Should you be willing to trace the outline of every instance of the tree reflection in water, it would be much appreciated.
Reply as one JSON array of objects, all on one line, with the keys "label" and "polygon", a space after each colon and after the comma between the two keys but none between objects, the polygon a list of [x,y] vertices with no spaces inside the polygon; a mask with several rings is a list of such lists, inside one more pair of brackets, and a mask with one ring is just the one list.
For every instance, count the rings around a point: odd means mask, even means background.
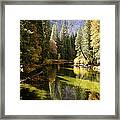
[{"label": "tree reflection in water", "polygon": [[44,74],[36,76],[31,79],[26,83],[27,82],[22,82],[21,85],[21,93],[20,91],[21,100],[30,100],[28,99],[35,100],[99,100],[100,98],[100,76],[99,72],[95,71],[94,71],[91,69],[79,67],[73,67],[70,65],[63,65],[57,64],[59,65],[44,66],[42,70]]}]

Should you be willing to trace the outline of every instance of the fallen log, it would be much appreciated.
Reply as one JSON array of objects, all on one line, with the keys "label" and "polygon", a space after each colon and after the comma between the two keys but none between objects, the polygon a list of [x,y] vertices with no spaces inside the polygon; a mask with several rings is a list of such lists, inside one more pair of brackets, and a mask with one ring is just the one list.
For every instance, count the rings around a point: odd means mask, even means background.
[{"label": "fallen log", "polygon": [[24,79],[20,79],[20,83],[23,82],[30,80],[34,77],[39,75],[43,74],[43,71],[40,72],[30,77],[28,77]]}]

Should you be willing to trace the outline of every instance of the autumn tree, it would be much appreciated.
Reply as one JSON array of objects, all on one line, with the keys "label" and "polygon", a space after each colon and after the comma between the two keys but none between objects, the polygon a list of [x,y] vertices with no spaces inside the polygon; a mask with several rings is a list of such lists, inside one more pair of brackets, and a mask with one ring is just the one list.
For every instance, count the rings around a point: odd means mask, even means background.
[{"label": "autumn tree", "polygon": [[91,35],[91,46],[93,49],[93,60],[94,64],[100,64],[100,21],[98,20],[92,20],[91,23],[91,29],[90,27]]}]

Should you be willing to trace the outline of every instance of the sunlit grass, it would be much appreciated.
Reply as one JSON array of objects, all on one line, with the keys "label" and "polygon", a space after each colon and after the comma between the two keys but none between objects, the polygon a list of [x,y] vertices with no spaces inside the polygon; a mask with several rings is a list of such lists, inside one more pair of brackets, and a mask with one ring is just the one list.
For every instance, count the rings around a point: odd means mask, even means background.
[{"label": "sunlit grass", "polygon": [[78,78],[75,78],[67,76],[57,76],[57,77],[65,80],[60,80],[67,83],[68,84],[75,85],[73,86],[78,86],[84,89],[89,89],[91,91],[95,92],[100,93],[100,83],[87,80],[83,80]]},{"label": "sunlit grass", "polygon": [[88,69],[83,67],[76,67],[72,68],[65,68],[63,69],[72,70],[75,74],[79,75],[80,74],[90,74],[92,71],[92,69]]},{"label": "sunlit grass", "polygon": [[82,74],[84,75],[85,73],[86,75],[90,74],[91,71],[86,68],[80,67],[74,67],[74,69],[73,69],[75,74],[77,75]]}]

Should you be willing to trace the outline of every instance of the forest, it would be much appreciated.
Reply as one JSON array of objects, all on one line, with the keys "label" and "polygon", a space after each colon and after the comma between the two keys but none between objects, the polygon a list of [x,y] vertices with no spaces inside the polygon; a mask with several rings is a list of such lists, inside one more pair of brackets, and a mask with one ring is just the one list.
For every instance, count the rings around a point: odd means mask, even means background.
[{"label": "forest", "polygon": [[20,20],[20,86],[21,90],[20,91],[20,98],[25,100],[30,99],[36,99],[41,100],[39,99],[61,100],[68,99],[66,100],[77,99],[89,100],[88,99],[96,100],[100,99],[100,84],[99,86],[100,76],[100,20]]}]

